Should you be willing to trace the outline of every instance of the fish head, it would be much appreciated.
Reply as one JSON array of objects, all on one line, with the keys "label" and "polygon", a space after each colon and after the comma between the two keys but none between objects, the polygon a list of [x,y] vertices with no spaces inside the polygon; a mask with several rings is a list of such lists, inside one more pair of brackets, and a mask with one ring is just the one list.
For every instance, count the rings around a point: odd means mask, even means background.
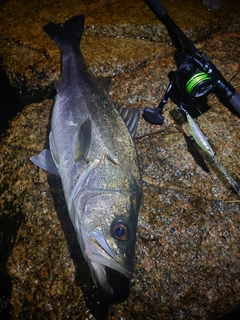
[{"label": "fish head", "polygon": [[135,200],[135,196],[120,190],[116,191],[110,190],[102,190],[102,192],[90,193],[86,194],[83,209],[81,223],[81,231],[78,235],[79,239],[85,258],[89,265],[93,279],[97,287],[102,289],[107,299],[111,299],[118,300],[127,297],[129,290],[129,282],[133,274],[137,222],[139,205]]}]

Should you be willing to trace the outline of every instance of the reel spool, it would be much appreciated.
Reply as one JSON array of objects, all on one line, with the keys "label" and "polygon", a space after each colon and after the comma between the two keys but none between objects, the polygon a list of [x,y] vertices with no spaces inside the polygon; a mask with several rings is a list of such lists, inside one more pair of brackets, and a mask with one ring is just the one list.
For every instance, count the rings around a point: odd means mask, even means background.
[{"label": "reel spool", "polygon": [[175,82],[181,91],[182,91],[189,95],[192,100],[206,97],[213,90],[214,86],[214,82],[210,75],[197,66],[194,60],[184,52],[176,52],[174,56],[175,61],[178,68],[175,75]]}]

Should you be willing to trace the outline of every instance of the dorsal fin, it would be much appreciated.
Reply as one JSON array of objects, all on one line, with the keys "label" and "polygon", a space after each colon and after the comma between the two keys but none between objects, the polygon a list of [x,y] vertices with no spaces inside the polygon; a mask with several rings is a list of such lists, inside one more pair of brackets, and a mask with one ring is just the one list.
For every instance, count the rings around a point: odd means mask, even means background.
[{"label": "dorsal fin", "polygon": [[130,134],[131,135],[133,140],[135,141],[136,133],[139,117],[139,108],[133,108],[129,107],[121,108],[123,107],[118,104],[115,104],[115,106],[117,110],[122,118],[128,129]]}]

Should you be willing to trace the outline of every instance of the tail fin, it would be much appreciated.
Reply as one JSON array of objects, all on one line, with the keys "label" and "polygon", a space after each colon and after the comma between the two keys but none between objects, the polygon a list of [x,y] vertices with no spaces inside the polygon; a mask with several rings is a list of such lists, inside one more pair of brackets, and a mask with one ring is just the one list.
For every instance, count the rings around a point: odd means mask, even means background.
[{"label": "tail fin", "polygon": [[43,27],[44,32],[55,42],[60,49],[63,49],[66,45],[70,45],[79,46],[79,45],[82,35],[84,28],[85,15],[78,15],[73,17],[68,20],[63,24],[58,24],[52,23],[48,24]]}]

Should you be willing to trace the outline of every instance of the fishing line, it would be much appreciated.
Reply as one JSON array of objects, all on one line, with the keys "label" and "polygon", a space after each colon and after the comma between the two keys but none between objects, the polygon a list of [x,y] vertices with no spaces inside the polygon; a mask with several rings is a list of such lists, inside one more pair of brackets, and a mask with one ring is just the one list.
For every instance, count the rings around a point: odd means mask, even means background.
[{"label": "fishing line", "polygon": [[[207,123],[215,135],[217,135],[215,130],[212,125],[207,118],[201,111],[198,107],[197,109],[199,113],[203,118],[206,123]],[[232,150],[230,147],[227,147],[226,150],[228,153],[230,155],[237,161],[240,166],[240,160],[237,156]],[[226,144],[219,131],[219,133],[218,137],[225,146],[228,144]]]},{"label": "fishing line", "polygon": [[[208,139],[203,133],[197,124],[192,118],[186,110],[181,106],[179,108],[183,111],[185,112],[187,119],[190,131],[194,140],[199,146],[202,149],[209,155],[212,161],[224,176],[225,178],[237,194],[240,196],[240,189],[238,184],[229,174],[217,158],[216,155],[208,141]],[[204,119],[209,126],[213,131],[216,135],[216,133],[210,122],[204,117]],[[238,163],[240,163],[238,159],[231,149],[227,148],[228,152],[230,149],[231,153],[230,154],[236,159]],[[224,141],[221,136],[220,138],[225,146],[226,145],[225,141]],[[203,116],[203,115],[199,109],[198,110],[202,116]]]}]

